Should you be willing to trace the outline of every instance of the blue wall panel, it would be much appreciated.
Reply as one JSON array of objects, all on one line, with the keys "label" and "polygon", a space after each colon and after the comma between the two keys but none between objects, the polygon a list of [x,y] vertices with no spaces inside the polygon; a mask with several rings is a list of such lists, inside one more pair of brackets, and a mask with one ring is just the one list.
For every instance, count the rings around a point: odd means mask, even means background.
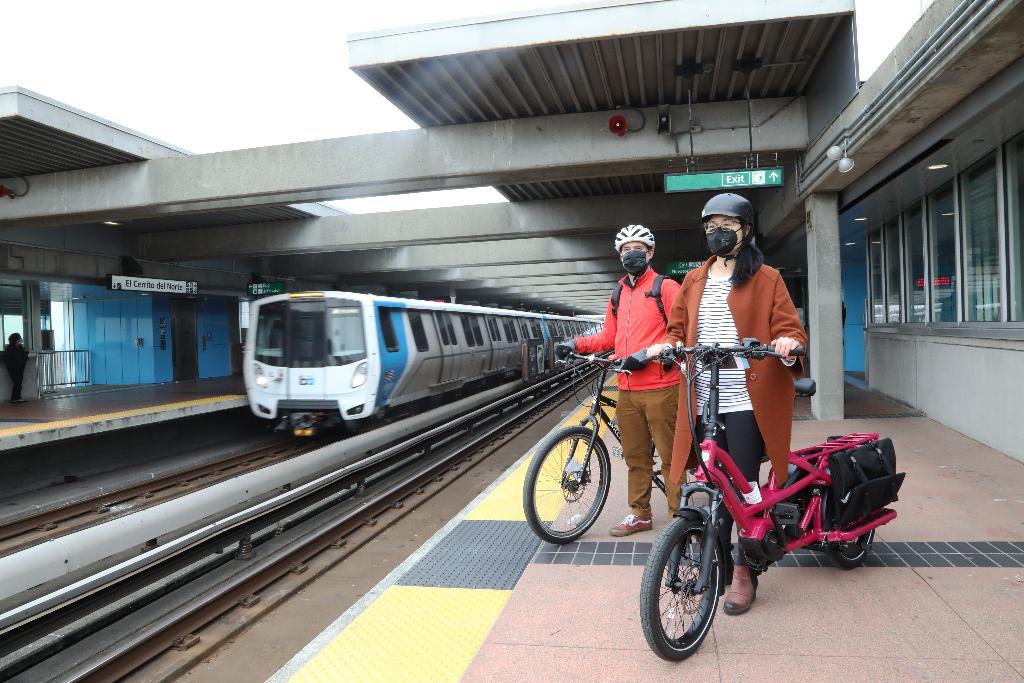
[{"label": "blue wall panel", "polygon": [[[173,381],[173,338],[170,314],[170,300],[163,298],[154,298],[152,301],[151,326],[153,357],[153,369],[154,381],[159,383]],[[163,349],[161,345],[161,330],[163,334]]]},{"label": "blue wall panel", "polygon": [[105,384],[122,384],[122,368],[121,347],[122,337],[121,300],[100,302],[100,316],[99,324],[102,330],[101,354],[104,358],[105,374]]},{"label": "blue wall panel", "polygon": [[865,363],[864,334],[864,302],[867,297],[867,277],[865,263],[853,260],[842,262],[842,278],[843,300],[846,307],[846,318],[844,328],[844,370],[850,372],[863,372]]},{"label": "blue wall panel", "polygon": [[230,375],[229,331],[227,301],[220,299],[200,299],[197,306],[197,337],[200,379]]}]

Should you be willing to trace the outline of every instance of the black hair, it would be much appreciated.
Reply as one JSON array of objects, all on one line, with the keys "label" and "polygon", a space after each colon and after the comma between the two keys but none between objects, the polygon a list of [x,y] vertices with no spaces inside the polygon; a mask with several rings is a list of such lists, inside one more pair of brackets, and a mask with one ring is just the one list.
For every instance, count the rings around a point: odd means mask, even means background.
[{"label": "black hair", "polygon": [[746,227],[749,231],[748,237],[734,259],[736,264],[730,280],[733,285],[739,285],[751,279],[764,262],[764,255],[757,245],[756,232],[753,226],[747,225]]},{"label": "black hair", "polygon": [[18,333],[13,333],[9,336],[8,341],[10,344],[14,344],[22,339],[21,335]]}]

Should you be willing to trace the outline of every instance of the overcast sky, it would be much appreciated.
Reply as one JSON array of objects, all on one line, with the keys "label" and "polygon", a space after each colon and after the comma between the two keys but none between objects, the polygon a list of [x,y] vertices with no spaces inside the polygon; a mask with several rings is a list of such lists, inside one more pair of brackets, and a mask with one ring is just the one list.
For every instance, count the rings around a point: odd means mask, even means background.
[{"label": "overcast sky", "polygon": [[[346,36],[350,33],[512,11],[577,4],[555,0],[432,0],[333,1],[179,0],[164,3],[117,0],[35,0],[5,7],[3,40],[0,44],[0,85],[18,85],[190,151],[200,153],[412,128],[416,125],[347,68]],[[932,0],[857,0],[861,78],[865,80]],[[360,212],[505,200],[491,188],[472,189],[336,202],[347,210]]]}]

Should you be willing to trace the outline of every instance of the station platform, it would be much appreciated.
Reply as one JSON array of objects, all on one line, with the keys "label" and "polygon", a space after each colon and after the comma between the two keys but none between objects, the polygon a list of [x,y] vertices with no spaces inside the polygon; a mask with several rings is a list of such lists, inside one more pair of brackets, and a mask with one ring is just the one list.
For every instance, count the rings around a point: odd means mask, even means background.
[{"label": "station platform", "polygon": [[[682,663],[663,662],[646,645],[639,621],[639,584],[651,544],[666,522],[667,510],[659,491],[652,492],[655,529],[618,540],[607,531],[627,513],[624,462],[613,458],[612,489],[600,519],[580,541],[559,547],[542,543],[531,532],[522,513],[522,488],[532,449],[440,531],[270,678],[274,682],[354,681],[701,680],[923,680],[1024,681],[1024,464],[862,388],[847,395],[866,416],[837,421],[795,420],[793,445],[818,443],[833,433],[876,432],[894,439],[900,469],[907,472],[894,522],[880,528],[866,565],[848,572],[829,565],[827,557],[807,551],[794,553],[762,575],[756,603],[748,614],[734,618],[720,613],[701,651]],[[577,423],[584,409],[567,416],[561,424]]]},{"label": "station platform", "polygon": [[227,377],[105,390],[86,390],[56,398],[40,399],[14,404],[0,404],[0,451],[47,442],[132,427],[245,406],[247,401],[241,376]]}]

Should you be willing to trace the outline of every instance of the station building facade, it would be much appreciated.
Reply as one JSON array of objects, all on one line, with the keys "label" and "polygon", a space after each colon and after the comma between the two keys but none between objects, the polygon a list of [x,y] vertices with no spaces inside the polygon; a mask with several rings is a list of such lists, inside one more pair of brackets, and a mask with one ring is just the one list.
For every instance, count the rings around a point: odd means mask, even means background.
[{"label": "station building facade", "polygon": [[843,293],[848,312],[844,331],[846,372],[864,371],[869,387],[919,409],[923,414],[1024,461],[1024,430],[1020,402],[1024,388],[1024,97],[1017,85],[1024,77],[1024,64],[1018,62],[892,156],[900,170],[866,192],[854,184],[841,198],[840,225],[843,261]]}]

